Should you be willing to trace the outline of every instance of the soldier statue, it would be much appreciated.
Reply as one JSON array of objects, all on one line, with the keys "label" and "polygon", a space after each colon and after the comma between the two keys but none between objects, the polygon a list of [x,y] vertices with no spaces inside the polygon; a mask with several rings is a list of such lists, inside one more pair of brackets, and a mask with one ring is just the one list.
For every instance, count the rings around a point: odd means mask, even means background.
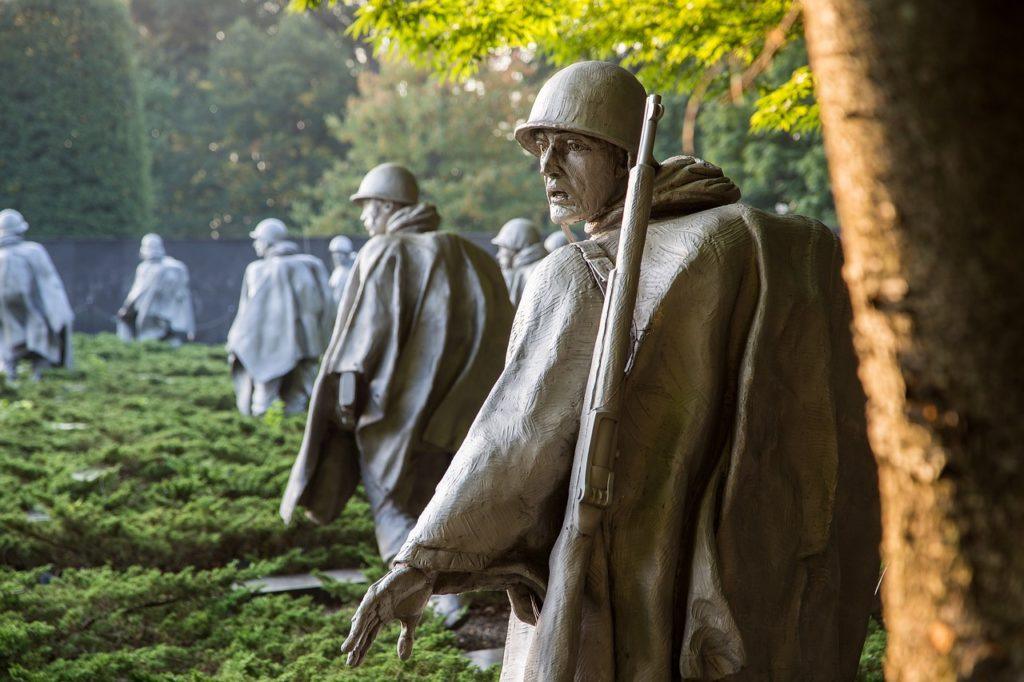
[{"label": "soldier statue", "polygon": [[335,305],[339,304],[353,266],[355,255],[355,251],[351,239],[342,234],[331,239],[328,247],[332,260],[333,268],[329,279],[329,283],[334,297]]},{"label": "soldier statue", "polygon": [[522,218],[515,218],[505,223],[491,243],[498,247],[497,256],[513,305],[518,305],[530,274],[548,253],[541,240],[539,231],[532,221]]},{"label": "soldier statue", "polygon": [[17,362],[27,358],[33,366],[32,378],[38,380],[45,368],[52,366],[70,367],[72,363],[72,324],[74,316],[61,279],[44,247],[37,243],[24,240],[23,234],[30,228],[21,213],[12,209],[0,210],[0,368],[9,380],[17,379]]},{"label": "soldier statue", "polygon": [[417,182],[409,169],[387,162],[370,170],[351,199],[362,207],[362,221],[371,238],[359,251],[339,308],[335,330],[316,381],[304,438],[281,504],[281,514],[287,523],[298,505],[306,508],[313,519],[327,523],[342,511],[360,480],[369,499],[381,557],[388,563],[395,556],[459,446],[501,369],[513,313],[498,266],[487,252],[455,234],[437,232],[440,218],[433,205],[420,202]]},{"label": "soldier statue", "polygon": [[141,261],[137,267],[133,284],[117,315],[118,321],[117,329],[119,337],[126,341],[163,340],[174,346],[193,340],[195,335],[195,323],[191,293],[189,287],[189,271],[182,262],[167,255],[161,237],[156,234],[147,234],[141,239],[140,255]]},{"label": "soldier statue", "polygon": [[250,234],[259,260],[250,263],[245,270],[237,314],[228,333],[227,345],[239,412],[245,415],[262,415],[277,400],[283,401],[285,414],[300,414],[306,410],[319,359],[329,338],[334,309],[326,268],[319,258],[300,253],[296,244],[287,239],[287,227],[279,219],[269,218],[260,222]]},{"label": "soldier statue", "polygon": [[553,252],[557,249],[570,243],[568,238],[562,230],[556,230],[547,236],[544,241],[545,250],[549,253]]},{"label": "soldier statue", "polygon": [[[514,131],[519,144],[538,158],[553,223],[584,223],[588,239],[556,251],[534,270],[518,308],[504,369],[434,495],[385,576],[367,591],[342,650],[358,665],[383,623],[400,620],[399,656],[410,655],[414,630],[429,594],[506,589],[512,605],[502,680],[719,680],[854,680],[878,573],[879,512],[876,468],[866,441],[863,395],[856,376],[839,242],[820,222],[797,216],[778,216],[737,203],[740,192],[718,167],[685,155],[651,164],[645,248],[618,264],[620,224],[638,212],[624,202],[649,110],[644,87],[626,70],[606,62],[579,62],[557,73],[541,88],[528,120]],[[577,438],[583,416],[589,426],[602,417],[601,408],[580,414],[594,386],[604,385],[595,344],[600,326],[617,312],[603,309],[605,290],[619,292],[619,277],[638,263],[639,278],[623,356],[620,408],[592,442]],[[598,511],[588,554],[576,554],[584,498]],[[602,470],[575,467],[596,446],[617,453]]]}]

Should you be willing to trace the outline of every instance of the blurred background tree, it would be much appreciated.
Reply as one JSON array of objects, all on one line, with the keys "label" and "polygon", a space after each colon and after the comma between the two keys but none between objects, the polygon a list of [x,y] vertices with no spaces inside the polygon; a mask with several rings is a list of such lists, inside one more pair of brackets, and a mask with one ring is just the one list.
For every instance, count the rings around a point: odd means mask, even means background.
[{"label": "blurred background tree", "polygon": [[[361,233],[357,210],[348,200],[365,171],[386,159],[406,163],[421,177],[425,198],[438,204],[446,230],[492,231],[509,218],[520,214],[546,222],[543,196],[533,160],[512,141],[511,130],[527,115],[539,83],[560,64],[578,57],[613,58],[636,70],[649,87],[663,89],[669,111],[658,140],[659,157],[692,152],[720,165],[740,185],[746,202],[768,210],[803,212],[835,225],[805,51],[798,35],[799,21],[789,0],[700,1],[676,9],[674,18],[663,18],[664,8],[642,6],[636,13],[612,3],[605,14],[579,1],[549,11],[475,0],[363,5],[324,3],[313,12],[288,13],[286,0],[135,0],[95,3],[60,4],[60,19],[66,23],[93,4],[113,6],[121,16],[121,55],[136,55],[138,75],[94,75],[90,91],[114,95],[100,98],[103,140],[94,143],[95,158],[117,151],[119,130],[134,131],[136,153],[152,158],[152,183],[136,163],[87,164],[75,172],[101,176],[69,180],[65,174],[65,134],[54,148],[41,148],[15,126],[5,126],[4,159],[20,154],[55,173],[26,171],[48,179],[17,198],[9,188],[4,204],[63,212],[52,228],[33,220],[52,235],[137,234],[151,228],[173,237],[244,238],[255,222],[271,214],[288,220],[296,230],[312,234]],[[24,89],[45,68],[59,74],[69,68],[63,56],[20,66],[44,34],[36,30],[0,47],[0,69],[20,76],[3,87]],[[59,106],[54,98],[30,104],[19,95],[3,100],[11,119],[56,123],[77,107]],[[135,206],[154,205],[153,218],[111,219],[107,209],[93,210],[105,195],[89,188],[101,184],[135,199]],[[2,5],[55,14],[54,0],[19,0]],[[391,38],[406,38],[406,19],[421,22],[410,47]],[[24,173],[8,173],[0,182],[7,188],[25,187]],[[391,47],[378,59],[356,33]],[[513,38],[536,39],[535,49],[508,49]],[[136,38],[125,31],[123,4],[129,5]],[[137,117],[139,88],[144,106],[144,124]],[[559,40],[544,32],[557,24]],[[461,76],[452,80],[430,78],[439,74]],[[71,138],[75,155],[84,142]],[[651,22],[668,22],[652,33]],[[120,109],[136,107],[134,118]],[[580,28],[564,17],[586,22]]]},{"label": "blurred background tree", "polygon": [[345,146],[327,131],[326,115],[344,112],[347,98],[355,92],[355,75],[367,60],[367,52],[342,34],[342,15],[323,12],[308,16],[285,13],[277,3],[240,0],[135,0],[133,13],[141,29],[141,48],[144,54],[148,129],[153,154],[158,228],[168,235],[244,237],[256,221],[271,214],[287,218],[303,187],[313,184],[345,151]]},{"label": "blurred background tree", "polygon": [[0,186],[0,206],[18,208],[33,227],[33,236],[59,236],[84,237],[140,234],[149,230],[151,193],[148,154],[144,138],[142,110],[132,48],[132,27],[124,3],[117,0],[6,0],[0,3]]},{"label": "blurred background tree", "polygon": [[332,116],[329,123],[335,139],[348,148],[346,156],[338,161],[309,194],[314,203],[304,206],[297,218],[318,234],[342,233],[363,234],[358,208],[348,200],[367,170],[384,161],[398,161],[417,174],[423,199],[437,204],[442,217],[442,229],[466,231],[496,231],[505,220],[519,215],[541,220],[546,214],[546,205],[534,158],[521,150],[511,135],[517,121],[524,118],[537,88],[536,67],[510,52],[481,70],[477,76],[462,83],[439,85],[427,73],[404,62],[382,62],[379,72],[364,72],[359,79],[358,95],[351,100],[344,116]]},{"label": "blurred background tree", "polygon": [[[755,85],[781,48],[801,37],[800,0],[690,0],[684,4],[651,0],[566,0],[523,3],[506,0],[377,0],[355,6],[351,34],[369,40],[380,52],[398,54],[445,77],[464,78],[478,70],[495,51],[530,45],[558,67],[583,59],[611,59],[634,71],[649,89],[663,93],[687,94],[690,98],[683,122],[683,152],[692,153],[696,114],[705,99],[726,94],[736,102]],[[770,91],[762,92],[755,105],[757,127],[801,131],[817,126],[817,109],[813,100],[812,81],[805,56]],[[342,5],[336,0],[291,0],[291,8],[304,10]]]}]

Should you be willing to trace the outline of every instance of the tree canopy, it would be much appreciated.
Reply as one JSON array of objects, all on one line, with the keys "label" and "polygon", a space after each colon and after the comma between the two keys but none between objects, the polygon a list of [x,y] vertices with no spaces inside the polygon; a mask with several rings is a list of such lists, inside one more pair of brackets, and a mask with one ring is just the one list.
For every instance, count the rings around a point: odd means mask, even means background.
[{"label": "tree canopy", "polygon": [[165,2],[142,0],[134,7],[146,60],[146,100],[150,143],[153,151],[159,229],[170,234],[206,234],[214,238],[244,236],[256,221],[272,214],[286,219],[304,188],[315,183],[346,149],[327,129],[326,116],[344,112],[347,98],[355,92],[355,77],[367,52],[318,16],[288,15],[273,3],[255,3],[232,0]]},{"label": "tree canopy", "polygon": [[546,202],[534,159],[513,142],[512,129],[524,117],[537,88],[534,67],[510,56],[502,69],[488,67],[467,82],[439,87],[425,71],[403,62],[382,62],[379,73],[367,72],[360,75],[358,96],[350,100],[345,116],[331,117],[331,128],[337,140],[348,147],[347,153],[324,177],[311,195],[315,202],[322,202],[323,210],[318,213],[312,208],[299,214],[300,222],[310,224],[311,232],[362,234],[358,208],[348,200],[366,171],[387,160],[402,163],[416,174],[425,200],[438,204],[443,228],[463,231],[496,231],[505,220],[520,216],[546,221]]},{"label": "tree canopy", "polygon": [[[543,0],[527,3],[500,0],[377,0],[357,5],[350,33],[370,40],[380,52],[395,52],[446,77],[465,78],[479,69],[487,56],[499,50],[521,47],[533,48],[559,66],[582,59],[615,59],[634,71],[649,89],[666,93],[691,93],[700,98],[729,95],[734,99],[753,87],[778,50],[800,36],[799,0],[689,0],[684,3],[669,3],[652,0]],[[810,74],[805,63],[796,65],[780,87],[760,93],[754,123],[762,127],[787,130],[805,130],[817,126]],[[310,9],[335,4],[338,0],[291,0],[292,9]]]},{"label": "tree canopy", "polygon": [[0,206],[19,209],[33,227],[33,235],[95,236],[141,234],[149,229],[150,211],[149,163],[144,137],[142,111],[132,50],[132,29],[124,4],[116,0],[83,0],[70,4],[60,0],[7,0],[0,3],[0,137]]}]

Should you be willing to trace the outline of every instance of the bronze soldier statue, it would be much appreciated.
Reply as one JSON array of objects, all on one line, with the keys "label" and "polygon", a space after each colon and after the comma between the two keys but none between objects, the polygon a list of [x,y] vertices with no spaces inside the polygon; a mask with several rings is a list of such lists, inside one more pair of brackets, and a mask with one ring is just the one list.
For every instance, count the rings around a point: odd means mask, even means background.
[{"label": "bronze soldier statue", "polygon": [[326,268],[320,259],[299,252],[297,244],[287,238],[287,228],[281,220],[270,218],[260,222],[250,234],[259,259],[248,265],[244,274],[238,311],[228,334],[227,345],[239,412],[246,415],[262,415],[277,400],[283,401],[285,414],[298,414],[306,410],[319,358],[329,337],[334,308]]},{"label": "bronze soldier statue", "polygon": [[570,243],[568,238],[563,231],[558,230],[548,235],[544,240],[544,246],[547,252],[551,253],[565,245]]},{"label": "bronze soldier statue", "polygon": [[[528,121],[515,130],[518,142],[538,158],[554,223],[584,222],[588,240],[555,251],[532,274],[515,318],[506,365],[444,478],[384,578],[372,585],[357,612],[343,650],[358,665],[383,623],[400,620],[399,656],[410,655],[413,632],[429,594],[506,589],[512,605],[502,680],[854,680],[878,570],[879,511],[875,464],[866,442],[863,395],[856,377],[838,240],[820,223],[803,217],[772,215],[737,203],[740,192],[719,168],[692,157],[674,157],[655,165],[632,326],[611,442],[576,440],[602,366],[591,367],[600,325],[616,310],[602,310],[605,291],[617,287],[620,225],[633,211],[626,201],[627,178],[639,151],[647,94],[633,75],[612,63],[580,62],[555,74],[540,91]],[[582,487],[577,463],[596,446],[617,453],[601,473],[600,490]],[[576,552],[581,504],[593,491],[600,504],[587,553]]]},{"label": "bronze soldier statue", "polygon": [[498,249],[497,258],[507,285],[512,305],[518,305],[530,274],[548,253],[541,240],[539,231],[532,221],[524,218],[515,218],[504,224],[492,242]]},{"label": "bronze soldier statue", "polygon": [[11,380],[17,379],[17,363],[24,358],[32,362],[34,380],[38,380],[45,368],[52,366],[72,367],[72,324],[74,317],[63,283],[44,247],[38,243],[26,241],[23,236],[29,227],[21,213],[13,209],[0,210],[0,369]]},{"label": "bronze soldier statue", "polygon": [[117,315],[118,320],[117,331],[119,337],[126,341],[163,340],[174,346],[194,339],[195,324],[188,269],[182,262],[167,255],[161,237],[156,234],[147,234],[141,239],[140,260],[131,288]]},{"label": "bronze soldier statue", "polygon": [[334,298],[335,305],[339,303],[353,266],[355,255],[355,250],[351,239],[343,235],[338,235],[329,242],[329,249],[333,267],[330,275],[329,282]]},{"label": "bronze soldier statue", "polygon": [[359,252],[339,306],[335,329],[316,381],[304,439],[281,504],[281,514],[287,523],[298,505],[306,508],[313,519],[326,523],[341,513],[360,480],[363,484],[373,513],[380,554],[388,563],[394,558],[464,437],[501,369],[513,313],[498,266],[487,252],[455,234],[437,232],[440,218],[433,205],[420,202],[418,186],[410,170],[389,162],[370,170],[351,199],[362,206],[362,220],[371,237]]}]

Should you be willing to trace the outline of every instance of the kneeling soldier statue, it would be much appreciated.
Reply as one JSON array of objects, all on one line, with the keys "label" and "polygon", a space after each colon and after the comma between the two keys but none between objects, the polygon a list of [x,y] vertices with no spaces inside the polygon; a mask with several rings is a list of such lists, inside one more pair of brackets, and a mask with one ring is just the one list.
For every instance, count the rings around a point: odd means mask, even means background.
[{"label": "kneeling soldier statue", "polygon": [[774,215],[737,203],[740,192],[718,167],[687,156],[655,162],[650,154],[660,105],[629,72],[606,62],[582,62],[558,72],[541,88],[528,121],[516,129],[516,140],[538,158],[553,223],[584,222],[589,239],[555,251],[532,273],[516,316],[504,369],[441,483],[385,576],[369,588],[342,648],[357,665],[383,623],[400,620],[399,656],[410,655],[413,631],[430,594],[506,589],[513,605],[501,679],[555,681],[666,680],[854,680],[878,572],[879,510],[875,464],[866,442],[863,395],[856,376],[839,242],[821,223],[804,217]]}]

